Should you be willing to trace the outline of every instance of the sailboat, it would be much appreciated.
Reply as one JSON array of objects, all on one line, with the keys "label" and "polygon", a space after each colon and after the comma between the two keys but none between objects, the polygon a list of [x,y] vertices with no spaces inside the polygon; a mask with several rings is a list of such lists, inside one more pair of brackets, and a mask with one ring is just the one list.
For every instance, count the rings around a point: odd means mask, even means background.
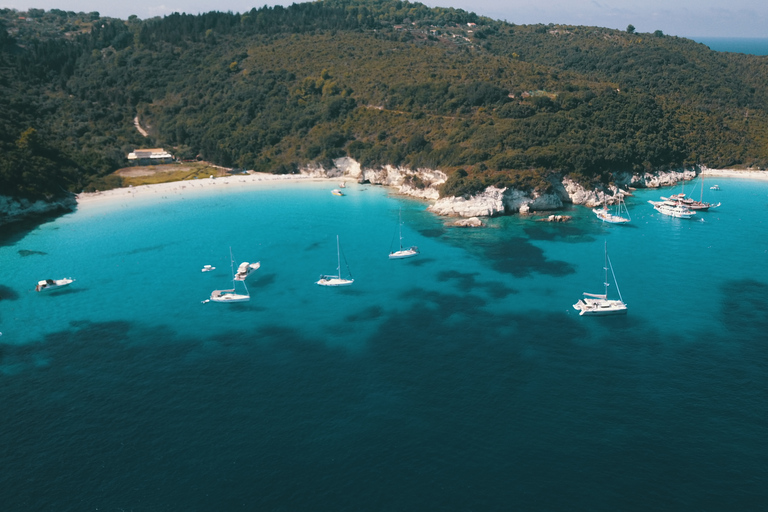
[{"label": "sailboat", "polygon": [[690,197],[686,196],[684,192],[682,193],[672,195],[668,198],[662,197],[662,200],[675,201],[683,205],[692,210],[700,210],[704,211],[718,207],[722,204],[719,202],[715,204],[703,201],[703,190],[704,186],[703,177],[701,179],[701,189],[700,200],[696,201]]},{"label": "sailboat", "polygon": [[[234,269],[234,259],[230,248],[231,271],[233,276],[232,285],[232,289],[220,290],[214,290],[211,294],[209,299],[202,302],[204,303],[211,302],[227,303],[246,302],[250,300],[250,295],[245,282],[246,277],[253,271],[260,267],[260,263],[249,264],[247,261],[240,264],[236,273]],[[238,293],[236,283],[241,281],[245,293]]]},{"label": "sailboat", "polygon": [[[627,305],[624,303],[619,290],[618,285],[607,251],[607,242],[605,242],[604,252],[605,256],[604,269],[605,273],[604,280],[604,294],[582,293],[585,297],[579,300],[573,307],[580,312],[580,316],[598,316],[627,314]],[[619,297],[619,299],[608,299],[608,269],[610,268]]]},{"label": "sailboat", "polygon": [[[631,222],[631,218],[630,216],[622,195],[620,195],[615,214],[610,212],[606,204],[602,209],[593,209],[593,211],[599,219],[605,222],[620,224]],[[626,213],[626,217],[622,216],[622,206],[625,213]]]},{"label": "sailboat", "polygon": [[342,278],[340,270],[340,249],[339,238],[337,234],[337,275],[321,275],[316,284],[323,286],[333,286],[331,287],[347,286],[351,285],[354,281],[347,265],[348,278]]},{"label": "sailboat", "polygon": [[418,255],[419,253],[418,247],[414,246],[409,247],[404,249],[403,244],[402,229],[402,225],[401,210],[399,216],[399,251],[391,251],[389,255],[389,259],[400,259],[412,257]]}]

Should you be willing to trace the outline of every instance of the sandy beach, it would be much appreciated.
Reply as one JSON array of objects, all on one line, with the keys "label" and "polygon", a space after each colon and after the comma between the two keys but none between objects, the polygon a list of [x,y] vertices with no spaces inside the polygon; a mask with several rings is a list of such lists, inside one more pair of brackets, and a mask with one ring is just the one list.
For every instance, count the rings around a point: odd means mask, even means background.
[{"label": "sandy beach", "polygon": [[735,178],[759,180],[768,180],[768,171],[741,170],[729,169],[718,169],[702,168],[701,176],[706,177],[720,177]]},{"label": "sandy beach", "polygon": [[263,186],[283,182],[328,182],[332,188],[337,187],[340,178],[322,178],[302,174],[284,175],[278,175],[266,173],[252,173],[247,174],[213,178],[179,181],[120,188],[90,193],[82,193],[77,195],[78,207],[84,207],[129,199],[191,194],[208,190],[232,188],[247,188]]},{"label": "sandy beach", "polygon": [[[197,192],[234,188],[247,188],[263,186],[283,182],[327,182],[331,188],[335,188],[340,181],[346,181],[343,177],[326,178],[302,174],[280,175],[265,173],[253,173],[222,177],[170,182],[121,188],[91,193],[82,193],[77,195],[78,206],[82,207],[129,199],[191,194]],[[717,177],[759,180],[768,180],[768,171],[702,168],[701,176],[711,178]]]}]

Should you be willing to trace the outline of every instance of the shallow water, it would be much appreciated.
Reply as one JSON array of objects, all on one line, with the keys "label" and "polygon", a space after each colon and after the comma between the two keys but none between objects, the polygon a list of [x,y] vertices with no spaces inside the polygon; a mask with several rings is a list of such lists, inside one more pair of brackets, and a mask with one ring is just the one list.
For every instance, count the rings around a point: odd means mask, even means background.
[{"label": "shallow water", "polygon": [[[628,203],[633,222],[625,227],[600,223],[587,208],[572,207],[573,222],[555,225],[517,216],[494,219],[483,229],[447,228],[420,203],[371,186],[349,186],[346,197],[332,197],[326,184],[270,184],[261,188],[90,206],[45,224],[25,235],[9,236],[0,251],[0,407],[3,412],[0,487],[7,510],[101,510],[360,509],[757,510],[766,508],[768,369],[768,183],[722,179],[722,191],[703,194],[724,204],[694,221],[662,217],[646,203],[661,191],[639,191]],[[584,291],[602,292],[603,245],[606,241],[622,296],[631,309],[625,318],[582,318],[571,306]],[[213,289],[231,285],[229,247],[237,261],[260,261],[262,266],[248,281],[252,301],[242,304],[202,304]],[[355,281],[351,288],[327,289],[314,284],[319,274],[336,272],[336,234]],[[419,245],[420,257],[389,261],[401,209],[406,245]],[[37,279],[76,277],[71,287],[47,294],[33,292]],[[216,265],[215,272],[200,273],[204,264]]]}]

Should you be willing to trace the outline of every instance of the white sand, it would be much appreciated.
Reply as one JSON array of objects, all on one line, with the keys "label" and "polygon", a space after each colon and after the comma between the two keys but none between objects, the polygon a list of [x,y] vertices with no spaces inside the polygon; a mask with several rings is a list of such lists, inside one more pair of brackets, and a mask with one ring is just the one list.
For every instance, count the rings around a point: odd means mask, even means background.
[{"label": "white sand", "polygon": [[90,193],[82,193],[77,195],[78,207],[84,207],[129,199],[176,195],[184,195],[206,190],[218,190],[230,188],[248,188],[262,186],[279,182],[327,182],[335,187],[339,182],[340,178],[323,178],[300,174],[286,175],[278,175],[266,173],[253,173],[246,175],[235,175],[224,177],[179,181],[120,188]]},{"label": "white sand", "polygon": [[736,178],[756,180],[768,180],[768,171],[741,170],[729,169],[716,169],[702,168],[701,175],[705,177],[721,177]]}]

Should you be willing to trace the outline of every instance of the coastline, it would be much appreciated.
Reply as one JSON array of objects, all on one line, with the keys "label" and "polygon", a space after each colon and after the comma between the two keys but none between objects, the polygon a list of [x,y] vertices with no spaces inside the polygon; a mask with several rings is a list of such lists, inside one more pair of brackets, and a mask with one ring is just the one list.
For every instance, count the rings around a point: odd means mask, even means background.
[{"label": "coastline", "polygon": [[739,170],[731,169],[711,169],[702,167],[700,175],[704,177],[717,177],[736,178],[768,181],[768,171]]},{"label": "coastline", "polygon": [[[152,184],[131,187],[124,187],[97,192],[76,194],[78,208],[93,206],[121,200],[128,198],[145,198],[161,194],[169,195],[174,194],[179,195],[196,191],[213,190],[220,190],[224,188],[238,189],[264,186],[268,184],[298,182],[322,182],[335,183],[346,178],[349,182],[356,177],[348,176],[322,177],[315,174],[290,174],[280,175],[265,173],[252,173],[240,175]],[[768,181],[768,171],[760,171],[725,169],[713,169],[702,167],[699,176],[745,179]]]},{"label": "coastline", "polygon": [[219,190],[223,188],[238,189],[256,187],[283,182],[337,182],[338,178],[331,178],[312,176],[304,174],[289,174],[281,175],[265,173],[253,173],[245,175],[235,175],[223,177],[169,182],[144,185],[133,187],[125,187],[96,192],[76,194],[78,208],[92,206],[130,198],[144,198],[153,196],[157,194],[182,194],[192,192],[200,192],[206,190]]}]

